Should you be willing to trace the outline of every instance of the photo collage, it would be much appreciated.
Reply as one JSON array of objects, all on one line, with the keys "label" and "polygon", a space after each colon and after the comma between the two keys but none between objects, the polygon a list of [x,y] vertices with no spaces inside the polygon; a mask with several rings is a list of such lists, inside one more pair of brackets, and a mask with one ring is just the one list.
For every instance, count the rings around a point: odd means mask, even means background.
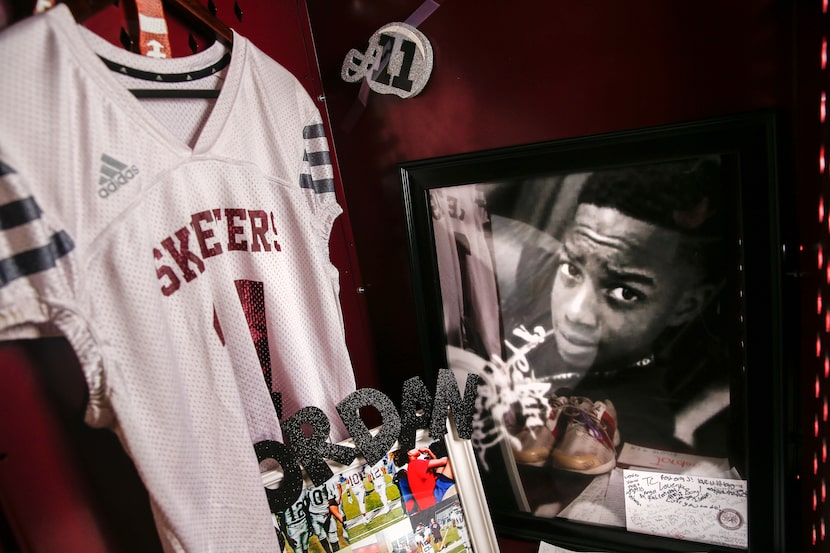
[{"label": "photo collage", "polygon": [[349,466],[334,471],[334,476],[318,487],[307,481],[299,497],[290,508],[279,515],[273,515],[275,528],[280,538],[283,553],[329,553],[337,551],[347,553],[465,553],[474,551],[468,532],[468,525],[458,492],[452,465],[443,439],[419,446],[408,451],[392,450],[373,466],[360,458]]}]

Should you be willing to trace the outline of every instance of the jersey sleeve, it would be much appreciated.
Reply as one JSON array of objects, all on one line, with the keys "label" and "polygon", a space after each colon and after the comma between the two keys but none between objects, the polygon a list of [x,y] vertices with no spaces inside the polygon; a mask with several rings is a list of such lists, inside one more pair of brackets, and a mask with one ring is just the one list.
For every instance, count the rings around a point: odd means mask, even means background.
[{"label": "jersey sleeve", "polygon": [[72,294],[67,279],[66,258],[74,248],[74,243],[65,230],[56,228],[48,223],[36,198],[21,176],[10,166],[0,162],[0,339],[33,338],[58,333],[53,324],[58,310],[56,303],[70,303]]},{"label": "jersey sleeve", "polygon": [[300,174],[300,186],[307,192],[312,210],[317,216],[320,225],[319,230],[327,243],[334,220],[343,212],[337,201],[335,193],[334,173],[329,145],[324,126],[317,112],[303,127],[303,156]]},{"label": "jersey sleeve", "polygon": [[70,341],[84,370],[90,394],[87,415],[87,423],[103,426],[111,422],[111,413],[104,400],[103,372],[91,332],[78,312],[72,280],[74,261],[75,244],[70,234],[42,211],[34,191],[14,168],[0,160],[0,340],[28,339],[48,336],[63,335]]}]

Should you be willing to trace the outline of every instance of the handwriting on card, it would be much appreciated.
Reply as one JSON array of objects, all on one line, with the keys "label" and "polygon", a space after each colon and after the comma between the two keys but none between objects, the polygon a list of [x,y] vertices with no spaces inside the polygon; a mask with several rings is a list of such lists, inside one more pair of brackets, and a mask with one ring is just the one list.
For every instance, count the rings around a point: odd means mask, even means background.
[{"label": "handwriting on card", "polygon": [[673,474],[624,470],[624,486],[627,530],[631,531],[735,547],[747,548],[747,481]]}]

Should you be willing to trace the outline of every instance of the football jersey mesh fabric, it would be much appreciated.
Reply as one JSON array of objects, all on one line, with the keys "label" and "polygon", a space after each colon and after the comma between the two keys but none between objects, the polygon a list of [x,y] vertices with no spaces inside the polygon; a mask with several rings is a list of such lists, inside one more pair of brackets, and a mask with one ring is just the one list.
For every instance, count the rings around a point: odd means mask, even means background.
[{"label": "football jersey mesh fabric", "polygon": [[[338,272],[329,260],[328,245],[333,222],[342,211],[334,196],[328,147],[318,111],[297,79],[242,37],[235,35],[231,63],[221,71],[222,89],[217,100],[152,99],[149,109],[128,91],[135,81],[109,70],[97,56],[141,70],[182,74],[215,64],[225,52],[219,43],[192,57],[156,60],[125,52],[75,24],[68,9],[60,5],[45,14],[25,20],[0,34],[0,56],[7,61],[0,96],[11,109],[0,121],[0,212],[10,228],[0,222],[0,338],[39,337],[58,330],[74,345],[91,392],[86,417],[91,426],[112,426],[133,459],[149,492],[159,534],[167,551],[277,551],[278,544],[252,444],[261,440],[283,440],[270,392],[277,392],[284,417],[309,404],[321,408],[333,423],[332,441],[346,437],[334,405],[355,389],[340,310]],[[212,85],[193,81],[194,89]]]}]

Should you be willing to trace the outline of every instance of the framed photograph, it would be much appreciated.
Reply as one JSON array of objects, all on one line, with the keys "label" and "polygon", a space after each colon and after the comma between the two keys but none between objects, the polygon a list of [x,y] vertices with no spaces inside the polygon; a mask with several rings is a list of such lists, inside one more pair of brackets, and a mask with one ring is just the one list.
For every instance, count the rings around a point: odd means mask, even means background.
[{"label": "framed photograph", "polygon": [[[404,452],[395,444],[380,461],[371,465],[359,454],[349,466],[327,461],[333,473],[333,477],[317,487],[305,474],[303,489],[291,507],[280,513],[272,513],[275,528],[282,546],[280,553],[332,553],[336,551],[355,553],[499,553],[497,540],[482,492],[481,483],[470,441],[458,437],[454,421],[448,419],[448,433],[434,440],[426,430],[417,430],[415,448]],[[263,486],[272,489],[278,488],[283,480],[283,470],[277,465],[263,472]],[[354,448],[354,441],[350,439],[339,444]]]},{"label": "framed photograph", "polygon": [[460,378],[472,372],[481,376],[472,443],[494,526],[500,535],[543,540],[564,547],[625,551],[743,551],[754,547],[783,551],[788,419],[785,393],[789,380],[781,364],[785,340],[781,323],[781,240],[774,113],[752,114],[409,162],[399,165],[423,352],[429,370],[450,367]]}]

